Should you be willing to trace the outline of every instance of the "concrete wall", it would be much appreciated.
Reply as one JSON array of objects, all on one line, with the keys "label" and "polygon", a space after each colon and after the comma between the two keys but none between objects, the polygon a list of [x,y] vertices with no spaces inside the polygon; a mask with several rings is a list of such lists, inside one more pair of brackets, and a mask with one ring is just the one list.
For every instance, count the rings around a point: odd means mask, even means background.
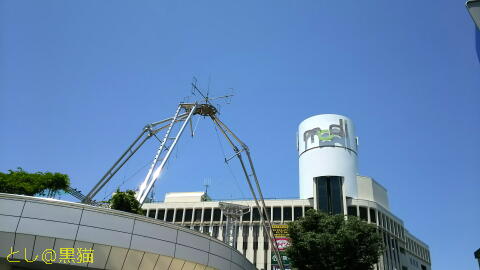
[{"label": "concrete wall", "polygon": [[370,177],[362,176],[357,176],[358,196],[357,198],[372,201],[381,204],[384,208],[389,209],[389,203],[387,191],[386,189]]}]

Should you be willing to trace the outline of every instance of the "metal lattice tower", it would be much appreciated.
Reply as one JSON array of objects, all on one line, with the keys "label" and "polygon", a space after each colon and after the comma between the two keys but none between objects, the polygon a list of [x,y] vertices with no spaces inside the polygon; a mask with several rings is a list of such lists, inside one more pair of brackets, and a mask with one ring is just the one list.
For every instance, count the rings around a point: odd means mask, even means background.
[{"label": "metal lattice tower", "polygon": [[238,226],[240,219],[242,215],[249,212],[249,207],[242,205],[220,202],[219,205],[227,219],[226,222],[226,226],[223,241],[227,244],[235,248],[237,247],[237,238]]}]

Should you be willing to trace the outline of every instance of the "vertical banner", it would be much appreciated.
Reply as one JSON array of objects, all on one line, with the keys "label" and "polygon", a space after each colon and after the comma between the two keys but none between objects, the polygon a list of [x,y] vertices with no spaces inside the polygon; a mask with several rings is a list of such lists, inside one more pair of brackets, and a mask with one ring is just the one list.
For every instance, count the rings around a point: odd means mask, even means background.
[{"label": "vertical banner", "polygon": [[[288,235],[288,225],[272,225],[272,229],[279,251],[285,270],[291,270],[291,264],[289,259],[287,256],[285,251],[288,246],[290,242]],[[279,265],[278,260],[274,252],[272,252],[271,257],[271,269],[274,270],[278,270],[280,269]]]}]

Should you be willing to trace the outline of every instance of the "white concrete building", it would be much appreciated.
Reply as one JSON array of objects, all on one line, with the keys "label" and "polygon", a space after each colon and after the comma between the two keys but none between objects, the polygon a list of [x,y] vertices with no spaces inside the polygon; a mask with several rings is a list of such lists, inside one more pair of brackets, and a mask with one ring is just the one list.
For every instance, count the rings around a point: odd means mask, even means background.
[{"label": "white concrete building", "polygon": [[[386,249],[375,269],[390,270],[408,270],[412,269],[431,270],[430,255],[428,245],[416,238],[405,229],[404,222],[390,211],[387,190],[372,178],[358,175],[357,165],[358,151],[358,139],[355,135],[354,125],[349,118],[338,115],[327,114],[310,117],[300,124],[297,139],[297,147],[299,155],[299,185],[300,195],[299,199],[271,199],[264,201],[273,224],[284,224],[302,217],[307,210],[313,208],[332,214],[355,215],[370,223],[376,224],[381,231]],[[167,193],[164,202],[147,203],[143,205],[148,217],[187,227],[223,241],[225,228],[225,218],[219,206],[219,201],[212,201],[203,192]],[[236,249],[242,253],[259,269],[276,269],[272,263],[271,248],[260,224],[259,212],[253,200],[225,202],[248,206],[250,211],[241,218],[238,228]]]}]

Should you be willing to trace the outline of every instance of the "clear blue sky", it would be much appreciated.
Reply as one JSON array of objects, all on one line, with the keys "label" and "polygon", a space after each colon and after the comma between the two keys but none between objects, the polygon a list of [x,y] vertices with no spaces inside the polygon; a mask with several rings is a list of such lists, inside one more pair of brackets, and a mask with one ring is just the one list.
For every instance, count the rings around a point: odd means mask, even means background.
[{"label": "clear blue sky", "polygon": [[[34,1],[0,0],[0,172],[20,166],[29,171],[56,171],[70,174],[73,185],[87,192],[146,124],[172,116],[178,102],[189,93],[189,85],[194,75],[205,88],[210,78],[211,94],[221,95],[234,88],[235,96],[231,104],[222,106],[222,119],[232,127],[251,148],[266,197],[298,197],[298,163],[295,145],[295,132],[300,121],[314,114],[329,113],[345,114],[354,120],[360,140],[360,173],[374,177],[388,189],[392,211],[403,219],[410,231],[430,245],[434,270],[478,269],[472,253],[480,246],[480,183],[479,179],[480,67],[475,50],[474,27],[462,1],[278,1]],[[204,179],[211,178],[210,194],[216,198],[237,198],[249,195],[239,169],[232,163],[232,170],[237,182],[222,161],[223,155],[210,121],[200,121],[194,139],[185,137],[157,187],[157,198],[162,200],[164,191],[201,191]],[[122,188],[135,187],[145,174],[137,171],[153,157],[156,145],[152,140],[100,195],[107,196],[116,186],[125,181]]]}]

